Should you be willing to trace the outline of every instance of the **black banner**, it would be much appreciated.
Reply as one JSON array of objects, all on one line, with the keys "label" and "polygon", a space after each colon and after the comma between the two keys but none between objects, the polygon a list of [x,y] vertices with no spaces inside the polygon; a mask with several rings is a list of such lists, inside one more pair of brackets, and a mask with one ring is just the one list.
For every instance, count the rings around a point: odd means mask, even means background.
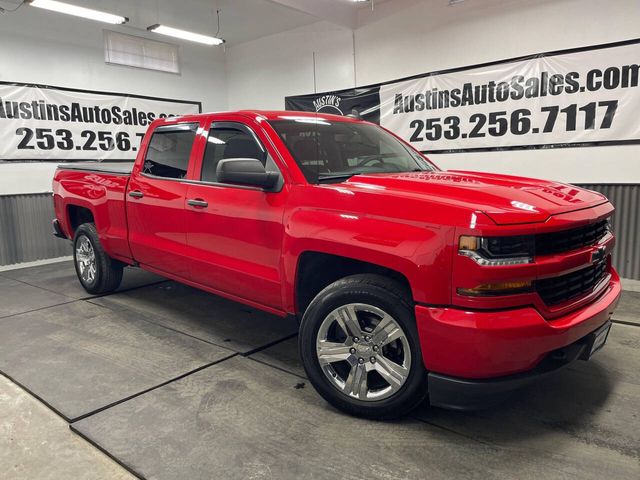
[{"label": "black banner", "polygon": [[299,111],[307,111],[346,116],[348,115],[375,123],[380,123],[380,105],[379,86],[358,88],[318,94],[314,94],[285,97],[285,108],[288,110]]}]

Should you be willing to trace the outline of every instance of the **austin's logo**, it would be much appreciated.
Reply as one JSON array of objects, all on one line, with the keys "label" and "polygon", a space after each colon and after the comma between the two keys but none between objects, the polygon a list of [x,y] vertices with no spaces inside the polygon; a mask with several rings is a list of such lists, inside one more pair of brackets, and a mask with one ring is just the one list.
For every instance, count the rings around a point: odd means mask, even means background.
[{"label": "austin's logo", "polygon": [[345,115],[340,108],[341,98],[336,95],[325,95],[320,97],[313,101],[314,106],[317,112],[324,111],[328,113],[337,113],[341,115]]},{"label": "austin's logo", "polygon": [[599,246],[596,250],[592,251],[591,261],[594,265],[595,264],[599,263],[604,260],[606,253],[606,247],[604,246]]}]

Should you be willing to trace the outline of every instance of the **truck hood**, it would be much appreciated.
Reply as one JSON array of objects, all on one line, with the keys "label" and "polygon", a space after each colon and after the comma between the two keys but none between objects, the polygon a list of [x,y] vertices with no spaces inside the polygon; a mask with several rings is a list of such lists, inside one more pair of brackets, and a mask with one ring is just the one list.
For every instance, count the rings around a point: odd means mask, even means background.
[{"label": "truck hood", "polygon": [[352,177],[340,185],[360,189],[374,189],[401,196],[419,197],[440,203],[460,206],[482,211],[499,225],[543,222],[553,215],[592,207],[607,202],[607,198],[598,193],[571,185],[545,180],[478,172],[454,171],[440,171],[438,172],[412,172],[393,174],[366,174]]}]

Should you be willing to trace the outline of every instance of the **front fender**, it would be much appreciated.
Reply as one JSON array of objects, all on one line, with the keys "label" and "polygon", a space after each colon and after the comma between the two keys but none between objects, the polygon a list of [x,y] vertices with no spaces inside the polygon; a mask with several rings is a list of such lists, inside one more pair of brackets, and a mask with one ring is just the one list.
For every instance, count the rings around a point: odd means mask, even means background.
[{"label": "front fender", "polygon": [[299,208],[292,212],[286,220],[283,250],[283,298],[287,311],[295,311],[295,281],[299,258],[305,252],[311,251],[345,257],[373,264],[399,272],[409,281],[414,301],[422,303],[445,304],[450,301],[450,263],[454,232],[453,227],[386,218],[368,214],[349,213],[313,208]]}]

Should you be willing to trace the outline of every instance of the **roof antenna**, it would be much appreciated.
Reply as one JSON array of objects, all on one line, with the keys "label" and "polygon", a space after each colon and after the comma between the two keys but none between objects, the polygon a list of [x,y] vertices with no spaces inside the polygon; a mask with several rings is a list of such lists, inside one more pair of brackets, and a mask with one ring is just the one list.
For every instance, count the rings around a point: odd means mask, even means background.
[{"label": "roof antenna", "polygon": [[350,113],[346,115],[347,117],[359,120],[362,120],[362,117],[360,111],[356,108],[352,108]]}]

